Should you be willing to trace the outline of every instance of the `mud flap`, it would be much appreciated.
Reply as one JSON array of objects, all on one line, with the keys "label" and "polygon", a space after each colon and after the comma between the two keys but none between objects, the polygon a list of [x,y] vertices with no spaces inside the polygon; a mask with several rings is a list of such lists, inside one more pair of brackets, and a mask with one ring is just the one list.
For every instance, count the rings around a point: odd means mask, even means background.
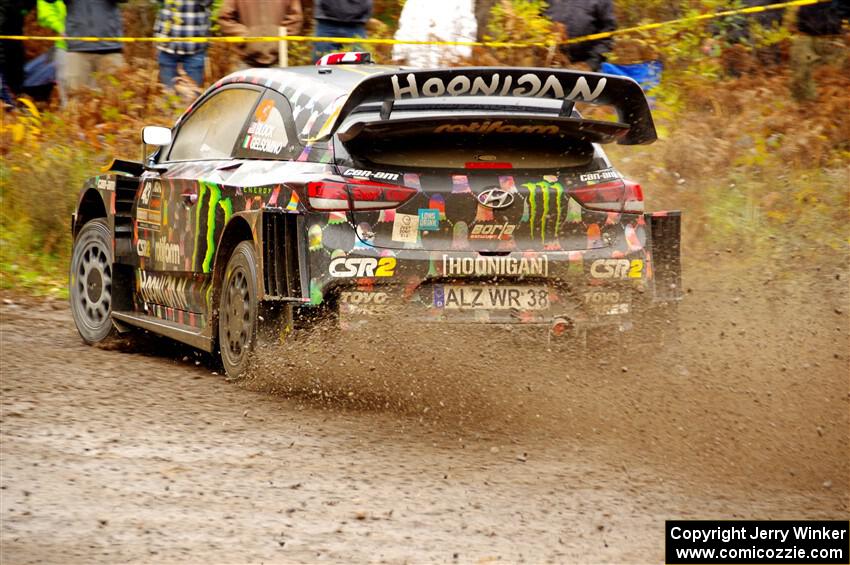
[{"label": "mud flap", "polygon": [[681,238],[681,211],[663,211],[645,214],[645,219],[649,229],[649,237],[648,246],[651,253],[653,274],[652,283],[652,302],[657,303],[678,302],[682,297],[681,266],[680,246]]}]

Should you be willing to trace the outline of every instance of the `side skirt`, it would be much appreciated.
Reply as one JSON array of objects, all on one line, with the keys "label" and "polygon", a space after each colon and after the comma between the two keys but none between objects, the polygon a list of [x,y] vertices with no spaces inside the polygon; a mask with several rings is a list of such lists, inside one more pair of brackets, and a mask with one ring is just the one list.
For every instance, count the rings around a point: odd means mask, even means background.
[{"label": "side skirt", "polygon": [[112,312],[113,319],[120,324],[128,324],[181,342],[210,353],[213,351],[213,341],[209,337],[201,335],[198,330],[177,323],[146,315],[133,312]]}]

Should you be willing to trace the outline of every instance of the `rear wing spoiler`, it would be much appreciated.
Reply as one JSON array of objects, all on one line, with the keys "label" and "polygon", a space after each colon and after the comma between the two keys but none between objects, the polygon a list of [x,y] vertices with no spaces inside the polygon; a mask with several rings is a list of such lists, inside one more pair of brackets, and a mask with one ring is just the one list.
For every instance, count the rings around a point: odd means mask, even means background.
[{"label": "rear wing spoiler", "polygon": [[521,97],[561,100],[562,105],[559,115],[563,119],[571,116],[575,102],[612,106],[617,112],[619,127],[627,127],[628,131],[617,137],[618,143],[628,145],[653,143],[657,136],[647,99],[639,84],[630,78],[620,76],[571,70],[528,68],[469,67],[449,69],[397,71],[372,75],[359,82],[342,101],[317,136],[318,140],[327,139],[335,133],[346,118],[361,106],[380,104],[380,119],[389,121],[395,102],[399,100],[474,96]]},{"label": "rear wing spoiler", "polygon": [[468,115],[457,116],[438,116],[390,119],[364,119],[348,120],[338,129],[336,134],[339,140],[347,144],[369,144],[373,142],[397,137],[428,135],[450,136],[454,134],[499,134],[526,135],[538,137],[550,137],[555,144],[561,136],[603,144],[613,142],[628,134],[629,125],[611,121],[602,121],[552,115],[532,116],[512,114]]}]

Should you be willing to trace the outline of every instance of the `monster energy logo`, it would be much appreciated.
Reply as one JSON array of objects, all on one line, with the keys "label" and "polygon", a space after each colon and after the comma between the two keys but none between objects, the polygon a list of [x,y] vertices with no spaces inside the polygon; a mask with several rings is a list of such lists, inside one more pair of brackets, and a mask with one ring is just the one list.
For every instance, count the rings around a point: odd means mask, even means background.
[{"label": "monster energy logo", "polygon": [[[552,204],[551,200],[554,199],[555,215],[555,220],[553,229],[555,239],[561,226],[562,212],[562,198],[564,190],[562,185],[558,182],[553,182],[545,181],[524,183],[522,186],[528,190],[529,222],[531,239],[539,238],[544,245],[547,235],[547,230]],[[540,214],[538,219],[538,206],[540,210]]]},{"label": "monster energy logo", "polygon": [[[211,269],[215,253],[216,232],[217,224],[217,212],[219,208],[223,211],[223,218],[222,227],[228,223],[232,215],[232,202],[229,197],[222,199],[221,189],[218,184],[202,181],[199,184],[199,192],[195,220],[195,242],[193,254],[193,266],[197,266],[199,260],[202,260],[202,272],[209,273]],[[209,196],[205,207],[204,199]]]}]

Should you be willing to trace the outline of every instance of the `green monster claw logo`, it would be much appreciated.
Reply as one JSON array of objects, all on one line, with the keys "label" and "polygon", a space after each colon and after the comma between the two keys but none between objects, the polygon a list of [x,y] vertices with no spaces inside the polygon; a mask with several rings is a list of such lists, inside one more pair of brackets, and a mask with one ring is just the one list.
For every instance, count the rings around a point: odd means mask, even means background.
[{"label": "green monster claw logo", "polygon": [[538,232],[541,242],[545,244],[547,223],[549,218],[550,206],[550,193],[554,191],[554,197],[556,209],[556,215],[554,229],[554,237],[558,237],[558,231],[561,225],[562,209],[563,186],[558,182],[550,182],[545,180],[535,183],[531,182],[521,185],[528,190],[530,236],[532,240],[536,238],[535,231],[535,223],[537,220],[537,191],[540,190],[540,197],[542,201],[542,212],[540,218],[540,223]]},{"label": "green monster claw logo", "polygon": [[[228,223],[233,213],[232,202],[230,198],[221,199],[221,189],[218,184],[205,181],[200,181],[195,221],[195,241],[192,261],[192,265],[197,265],[200,246],[201,242],[206,244],[203,259],[202,270],[205,274],[210,272],[215,252],[216,218],[217,208],[221,208],[224,214],[223,226]],[[201,232],[205,226],[205,240],[199,241]],[[209,198],[206,208],[202,205],[208,192]]]}]

